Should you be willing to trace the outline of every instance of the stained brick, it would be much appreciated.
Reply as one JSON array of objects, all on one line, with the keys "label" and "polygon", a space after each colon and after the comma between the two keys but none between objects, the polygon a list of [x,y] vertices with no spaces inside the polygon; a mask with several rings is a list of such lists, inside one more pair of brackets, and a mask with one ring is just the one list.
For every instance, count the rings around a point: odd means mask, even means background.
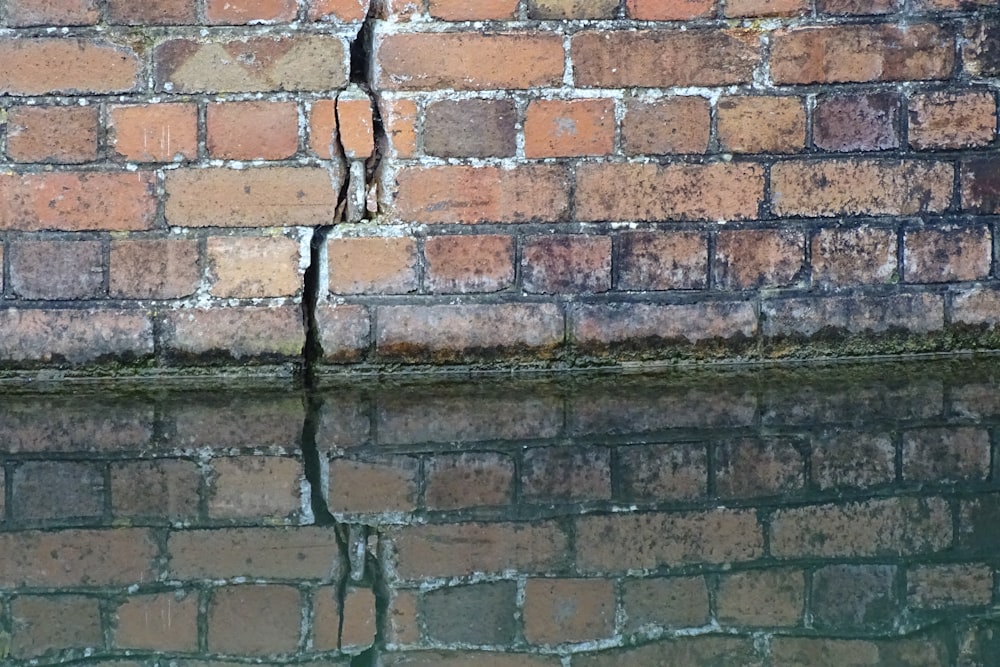
[{"label": "stained brick", "polygon": [[297,11],[297,5],[296,0],[207,0],[205,8],[205,15],[209,24],[226,25],[242,25],[250,23],[267,22],[287,22],[295,19]]},{"label": "stained brick", "polygon": [[950,427],[946,428],[926,428],[904,432],[902,447],[902,472],[904,479],[931,483],[950,482],[967,482],[984,480],[989,476],[991,455],[989,434],[985,429],[968,427]]},{"label": "stained brick", "polygon": [[884,627],[891,624],[897,612],[897,603],[894,590],[897,567],[889,565],[834,565],[818,569],[813,575],[812,590],[812,615],[817,628],[823,629],[854,630],[863,628]]},{"label": "stained brick", "polygon": [[198,151],[197,124],[197,108],[195,104],[181,103],[161,103],[140,105],[114,105],[108,107],[108,139],[111,150],[127,160],[143,162],[166,162],[197,159]]},{"label": "stained brick", "polygon": [[719,622],[724,624],[775,627],[799,625],[802,620],[805,603],[805,577],[801,571],[779,568],[763,570],[753,570],[722,576],[717,594],[717,615]]},{"label": "stained brick", "polygon": [[608,291],[611,287],[611,238],[580,235],[547,235],[528,237],[525,242],[522,263],[524,290],[530,293],[595,293]]},{"label": "stained brick", "polygon": [[189,296],[197,290],[201,279],[197,241],[180,239],[112,240],[110,250],[110,277],[109,292],[112,297],[131,299],[169,299]]},{"label": "stained brick", "polygon": [[209,516],[216,518],[238,519],[247,518],[296,519],[301,506],[301,480],[304,474],[301,463],[291,458],[275,457],[241,456],[214,459],[212,463],[213,472],[207,504]]},{"label": "stained brick", "polygon": [[15,598],[11,605],[11,619],[13,627],[13,635],[9,646],[12,656],[27,658],[41,656],[53,651],[68,649],[99,649],[103,647],[99,602],[97,598],[61,595],[52,597],[28,596]]},{"label": "stained brick", "polygon": [[698,232],[629,232],[618,235],[618,275],[616,288],[620,290],[638,290],[704,289],[707,285],[708,247],[707,236]]},{"label": "stained brick", "polygon": [[87,93],[99,94],[130,92],[140,85],[140,60],[133,51],[108,42],[63,37],[27,39],[5,38],[0,41],[0,94],[21,95],[35,95]]},{"label": "stained brick", "polygon": [[693,499],[704,496],[707,492],[708,475],[707,452],[705,445],[639,445],[619,448],[618,453],[623,500],[627,502]]},{"label": "stained brick", "polygon": [[98,4],[98,0],[8,0],[6,6],[7,24],[12,27],[93,25],[98,22],[100,15]]},{"label": "stained brick", "polygon": [[795,97],[761,96],[726,97],[719,101],[717,112],[720,149],[736,153],[785,153],[801,151],[805,147],[806,123],[805,109],[802,99]]},{"label": "stained brick", "polygon": [[206,255],[212,295],[225,298],[252,298],[294,296],[301,292],[303,284],[300,240],[283,236],[253,237],[231,236],[213,236],[206,240]]},{"label": "stained brick", "polygon": [[1000,212],[1000,158],[991,156],[964,161],[961,165],[961,197],[963,210],[974,213],[991,214]]},{"label": "stained brick", "polygon": [[419,459],[403,456],[388,456],[370,460],[335,459],[330,464],[329,509],[334,512],[349,513],[407,512],[416,509],[418,489]]},{"label": "stained brick", "polygon": [[21,521],[30,522],[79,518],[95,518],[103,515],[106,492],[102,468],[97,465],[89,463],[50,461],[25,462],[14,469],[10,483],[12,491],[11,516]]},{"label": "stained brick", "polygon": [[741,439],[715,445],[715,473],[717,493],[723,497],[745,498],[763,495],[794,494],[805,486],[805,468],[803,458],[794,441],[774,438],[761,440]]},{"label": "stained brick", "polygon": [[24,241],[11,244],[9,251],[10,279],[10,288],[16,296],[29,299],[83,299],[100,297],[104,291],[104,270],[100,241]]},{"label": "stained brick", "polygon": [[114,24],[139,25],[177,25],[196,23],[195,0],[149,0],[139,3],[128,0],[108,0],[108,22]]},{"label": "stained brick", "polygon": [[818,0],[817,5],[818,11],[825,14],[838,15],[877,15],[890,13],[898,9],[899,0]]},{"label": "stained brick", "polygon": [[897,95],[890,93],[823,96],[817,100],[813,118],[813,138],[815,146],[824,150],[840,152],[888,150],[899,147],[899,127],[900,101]]},{"label": "stained brick", "polygon": [[545,503],[556,502],[571,502],[611,498],[611,472],[610,453],[607,448],[578,446],[571,448],[553,446],[528,449],[524,454],[521,477],[521,496],[528,501]]},{"label": "stained brick", "polygon": [[411,99],[387,99],[381,96],[378,103],[389,153],[399,158],[407,158],[412,157],[416,154],[417,146],[417,135],[416,128],[418,113],[416,102]]},{"label": "stained brick", "polygon": [[524,634],[527,641],[537,644],[558,644],[566,642],[589,641],[609,638],[614,634],[615,618],[615,601],[614,582],[604,579],[530,579],[525,583],[524,620]]},{"label": "stained brick", "polygon": [[477,651],[469,650],[447,651],[436,651],[418,650],[418,651],[387,654],[383,659],[383,664],[388,667],[460,667],[488,662],[493,667],[558,667],[562,664],[557,656],[546,656],[524,653],[501,654],[495,651]]},{"label": "stained brick", "polygon": [[903,237],[904,245],[904,279],[908,282],[931,283],[986,279],[990,272],[992,259],[992,236],[987,226],[940,226],[905,230]]},{"label": "stained brick", "polygon": [[319,305],[316,310],[316,318],[323,355],[322,360],[326,362],[356,361],[367,351],[371,332],[370,314],[367,307],[353,304]]},{"label": "stained brick", "polygon": [[117,608],[114,644],[119,648],[172,652],[196,652],[198,648],[198,597],[196,593],[167,592],[163,593],[132,597]]},{"label": "stained brick", "polygon": [[626,155],[690,153],[704,153],[708,147],[710,128],[710,112],[708,100],[698,97],[671,97],[655,101],[629,100],[626,105],[626,112],[622,122],[621,134],[622,150]]},{"label": "stained brick", "polygon": [[774,637],[771,652],[775,663],[787,667],[812,667],[816,665],[838,665],[851,664],[869,666],[893,664],[914,664],[939,665],[948,663],[947,650],[942,644],[923,637],[917,637],[885,641],[854,639],[842,639],[787,637]]},{"label": "stained brick", "polygon": [[11,108],[7,118],[7,155],[15,162],[40,162],[64,164],[79,164],[95,160],[97,156],[98,111],[97,107],[20,106]]},{"label": "stained brick", "polygon": [[145,313],[113,309],[91,309],[58,309],[38,310],[8,309],[0,311],[0,359],[9,362],[51,362],[54,358],[70,364],[81,364],[115,358],[146,359],[153,353],[153,327],[149,316]]},{"label": "stained brick", "polygon": [[932,149],[955,149],[987,145],[995,138],[997,126],[997,108],[993,93],[986,91],[942,91],[914,95],[909,99],[909,145],[919,150]]},{"label": "stained brick", "polygon": [[865,431],[840,429],[824,433],[812,441],[811,454],[812,481],[821,489],[844,487],[867,487],[892,482],[895,477],[895,448],[891,438],[888,434]]},{"label": "stained brick", "polygon": [[995,494],[982,494],[977,497],[962,501],[960,505],[959,516],[958,547],[964,552],[990,554],[995,553],[1000,543],[1000,537],[995,529],[997,522],[1000,518],[1000,497]]},{"label": "stained brick", "polygon": [[821,298],[802,298],[768,299],[762,305],[763,323],[762,328],[765,336],[811,336],[824,329],[833,332],[852,334],[867,333],[882,333],[895,329],[916,333],[927,333],[942,330],[944,325],[944,302],[940,295],[930,294],[901,294],[882,297],[874,296],[842,296]]},{"label": "stained brick", "polygon": [[907,572],[907,601],[909,605],[921,608],[943,608],[955,606],[983,606],[991,603],[993,589],[993,572],[989,566],[977,564],[956,564],[954,565],[927,565],[914,567]]},{"label": "stained brick", "polygon": [[516,137],[515,124],[517,119],[513,101],[508,99],[469,99],[465,100],[447,100],[431,103],[426,107],[423,131],[425,154],[444,157],[512,157],[516,150]]},{"label": "stained brick", "polygon": [[532,100],[527,107],[524,125],[525,143],[525,158],[568,157],[612,154],[614,149],[615,123],[614,101],[609,99],[582,99],[578,100]]},{"label": "stained brick", "polygon": [[517,610],[517,584],[512,581],[449,587],[425,593],[420,605],[421,615],[428,639],[435,642],[481,645],[509,645],[515,641],[517,630],[516,616]]},{"label": "stained brick", "polygon": [[624,582],[622,592],[622,605],[627,619],[625,627],[626,631],[635,631],[650,625],[669,628],[686,627],[700,627],[709,621],[709,599],[707,587],[703,577],[670,577],[658,578],[628,579]]},{"label": "stained brick", "polygon": [[786,16],[796,15],[806,13],[809,9],[809,3],[805,0],[726,0],[726,17]]},{"label": "stained brick", "polygon": [[372,0],[309,0],[307,17],[313,21],[327,21],[358,22],[364,20],[368,12]]},{"label": "stained brick", "polygon": [[724,665],[729,664],[744,667],[762,667],[764,663],[757,653],[750,638],[729,637],[722,635],[711,635],[707,636],[685,637],[655,641],[637,648],[618,649],[575,658],[575,667],[616,667],[622,665]]},{"label": "stained brick", "polygon": [[207,136],[206,146],[210,157],[237,160],[278,160],[288,158],[296,153],[298,146],[298,111],[295,102],[250,101],[214,103],[208,104],[206,116]]},{"label": "stained brick", "polygon": [[510,287],[514,279],[514,245],[512,237],[500,235],[478,235],[474,236],[437,236],[426,239],[424,247],[426,262],[425,284],[429,290],[438,293],[496,292]]},{"label": "stained brick", "polygon": [[513,491],[514,465],[509,457],[494,453],[465,453],[455,455],[439,454],[425,462],[425,501],[428,509],[448,510],[482,506],[502,506],[510,503]]},{"label": "stained brick", "polygon": [[897,268],[897,234],[895,230],[864,226],[855,228],[825,228],[818,231],[811,240],[811,250],[813,261],[813,283],[822,287],[836,287],[894,282],[899,279]]},{"label": "stained brick", "polygon": [[359,238],[334,238],[329,240],[327,246],[329,266],[329,292],[339,294],[400,294],[416,291],[419,286],[417,248],[416,243],[412,238],[400,237],[363,237]]},{"label": "stained brick", "polygon": [[255,656],[294,652],[298,648],[301,622],[301,603],[300,592],[292,586],[268,585],[240,585],[216,589],[213,593],[208,612],[208,651],[246,656]]},{"label": "stained brick", "polygon": [[199,514],[199,496],[201,476],[196,463],[185,460],[158,460],[154,461],[132,461],[112,464],[110,475],[112,515],[117,518],[150,518],[174,521],[191,520]]},{"label": "stained brick", "polygon": [[165,351],[176,359],[196,362],[201,358],[209,359],[222,355],[247,362],[256,359],[285,360],[300,357],[305,338],[300,308],[293,306],[255,307],[250,306],[219,309],[186,309],[166,312],[162,317],[164,328],[160,337]]},{"label": "stained brick", "polygon": [[720,231],[716,238],[713,266],[713,281],[718,288],[738,290],[765,287],[786,287],[794,284],[799,278],[804,266],[805,239],[803,233],[795,230],[739,230],[735,231]]},{"label": "stained brick", "polygon": [[989,289],[973,288],[959,292],[955,295],[952,308],[952,321],[963,324],[995,326],[998,322],[997,314],[1000,309],[1000,293]]},{"label": "stained brick", "polygon": [[629,17],[639,20],[686,20],[710,16],[714,12],[715,0],[626,0],[626,7]]},{"label": "stained brick", "polygon": [[1000,75],[1000,28],[993,20],[983,20],[976,22],[971,22],[965,26],[963,33],[965,40],[963,47],[963,64],[965,72],[973,76],[986,77],[995,77]]}]

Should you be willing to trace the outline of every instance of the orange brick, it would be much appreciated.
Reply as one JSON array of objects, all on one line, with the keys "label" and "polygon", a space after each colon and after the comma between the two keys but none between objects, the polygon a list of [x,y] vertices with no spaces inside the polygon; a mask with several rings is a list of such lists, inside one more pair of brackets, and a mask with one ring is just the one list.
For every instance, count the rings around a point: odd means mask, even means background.
[{"label": "orange brick", "polygon": [[77,164],[95,160],[97,156],[98,109],[94,107],[17,106],[10,109],[7,120],[7,154],[11,160],[19,162],[45,162],[67,164]]},{"label": "orange brick", "polygon": [[99,602],[97,598],[61,595],[52,597],[24,596],[15,598],[11,604],[12,637],[9,646],[11,655],[24,658],[40,656],[52,651],[71,649],[99,649],[103,648]]},{"label": "orange brick", "polygon": [[522,262],[524,290],[530,293],[596,293],[608,291],[611,287],[611,238],[606,236],[566,235],[530,236],[526,239]]},{"label": "orange brick", "polygon": [[195,652],[198,648],[198,597],[197,593],[166,592],[157,594],[132,597],[118,607],[114,644],[119,648],[159,651]]},{"label": "orange brick", "polygon": [[518,4],[518,0],[478,0],[470,2],[469,0],[429,0],[429,12],[432,17],[442,20],[449,21],[496,20],[510,20],[516,18]]},{"label": "orange brick", "polygon": [[228,298],[252,298],[293,296],[301,293],[303,282],[303,271],[300,265],[300,244],[298,240],[282,236],[259,237],[216,236],[206,239],[206,259],[212,284],[210,291],[213,296]]},{"label": "orange brick", "polygon": [[909,145],[919,150],[930,149],[953,149],[984,146],[992,142],[996,135],[997,106],[992,91],[960,91],[956,92],[931,92],[912,96],[909,105]]},{"label": "orange brick", "polygon": [[643,291],[647,290],[702,289],[707,286],[708,266],[708,243],[706,235],[699,232],[629,232],[619,235],[618,276],[617,289]]},{"label": "orange brick", "polygon": [[212,103],[208,105],[206,118],[207,134],[207,149],[211,157],[226,159],[243,160],[261,159],[278,160],[290,157],[296,153],[298,146],[298,112],[295,102],[251,102]]},{"label": "orange brick", "polygon": [[148,0],[141,3],[137,3],[130,0],[108,0],[108,23],[134,25],[174,25],[191,24],[196,22],[195,0]]},{"label": "orange brick", "polygon": [[601,579],[529,579],[525,585],[524,611],[525,639],[533,644],[558,644],[566,642],[589,641],[610,638],[614,632],[615,595],[612,581]]},{"label": "orange brick", "polygon": [[353,294],[406,293],[416,291],[418,284],[416,243],[412,238],[400,237],[371,237],[367,238],[333,238],[328,241],[329,283],[329,292]]},{"label": "orange brick", "polygon": [[[897,10],[901,0],[817,0],[817,10],[821,13],[839,15],[850,15],[885,14]],[[918,3],[925,0],[917,0]]]},{"label": "orange brick", "polygon": [[90,93],[100,94],[129,92],[138,88],[141,66],[138,56],[131,50],[106,42],[70,38],[6,39],[0,39],[0,62],[5,63],[0,73],[0,94],[27,95],[45,95],[59,93],[81,94]]},{"label": "orange brick", "polygon": [[805,263],[805,238],[803,233],[795,230],[726,230],[718,233],[713,264],[713,278],[717,287],[723,289],[754,289],[762,287],[784,287],[792,285],[799,279]]},{"label": "orange brick", "polygon": [[674,97],[650,102],[630,100],[627,104],[621,130],[622,148],[627,155],[689,153],[704,153],[708,147],[710,127],[710,110],[708,100],[698,97]]},{"label": "orange brick", "polygon": [[727,0],[725,12],[727,17],[787,16],[801,14],[809,11],[809,3],[805,0]]},{"label": "orange brick", "polygon": [[811,239],[811,248],[814,284],[824,287],[838,287],[871,284],[888,283],[898,279],[897,268],[897,235],[895,230],[864,226],[855,228],[831,228],[819,230]]},{"label": "orange brick", "polygon": [[356,22],[364,20],[368,13],[371,0],[310,0],[308,4],[308,19],[314,21],[323,21],[332,20],[342,22]]},{"label": "orange brick", "polygon": [[800,151],[805,147],[806,129],[805,107],[801,98],[793,97],[778,97],[748,96],[724,98],[718,102],[718,131],[721,150],[737,153],[783,153]]},{"label": "orange brick", "polygon": [[208,513],[213,518],[255,518],[266,517],[280,520],[297,518],[301,507],[301,480],[304,474],[301,463],[295,459],[279,457],[241,456],[214,459],[212,464],[213,476],[208,502]]},{"label": "orange brick", "polygon": [[189,296],[197,290],[201,279],[197,241],[180,239],[151,239],[147,240],[112,240],[110,252],[110,274],[109,295],[115,298],[136,299],[169,299]]},{"label": "orange brick", "polygon": [[564,64],[562,36],[536,33],[504,33],[492,34],[435,32],[386,34],[379,40],[375,56],[380,65],[374,87],[384,90],[394,90],[455,88],[461,90],[517,89],[561,85]]},{"label": "orange brick", "polygon": [[387,99],[381,96],[378,101],[380,113],[390,152],[399,158],[406,158],[413,157],[416,153],[416,137],[417,105],[412,99]]},{"label": "orange brick", "polygon": [[239,585],[219,588],[213,592],[208,612],[208,648],[209,652],[245,656],[255,656],[294,652],[299,646],[301,619],[301,596],[299,590],[291,586],[277,585]]},{"label": "orange brick", "polygon": [[312,102],[309,112],[309,149],[313,154],[322,159],[335,159],[341,155],[336,116],[336,100],[317,100]]},{"label": "orange brick", "polygon": [[329,509],[334,512],[353,513],[402,512],[413,511],[416,507],[419,460],[413,457],[401,456],[391,456],[372,460],[360,461],[337,459],[330,463]]},{"label": "orange brick", "polygon": [[189,363],[215,359],[222,355],[248,363],[265,359],[299,359],[305,342],[301,308],[293,306],[206,308],[174,310],[163,313],[161,345],[168,358]]},{"label": "orange brick", "polygon": [[629,17],[639,20],[660,20],[669,21],[686,20],[714,15],[715,5],[715,0],[626,0],[626,7]]},{"label": "orange brick", "polygon": [[98,5],[98,0],[9,0],[6,7],[7,17],[7,22],[10,27],[95,25],[100,20],[100,11]]},{"label": "orange brick", "polygon": [[525,139],[525,156],[529,158],[604,155],[612,153],[614,148],[615,121],[613,100],[585,99],[581,100],[533,100],[528,105],[524,127]]},{"label": "orange brick", "polygon": [[801,571],[778,568],[766,570],[755,570],[724,576],[720,582],[717,600],[719,622],[729,625],[772,626],[795,626],[801,622],[805,603],[805,577]]},{"label": "orange brick", "polygon": [[992,236],[987,226],[943,226],[905,230],[903,238],[904,246],[904,280],[908,282],[933,283],[986,279],[990,272],[992,257]]},{"label": "orange brick", "polygon": [[576,0],[528,0],[528,18],[533,19],[554,20],[579,19],[609,19],[614,18],[619,4],[618,0],[593,0],[583,3]]},{"label": "orange brick", "polygon": [[221,25],[244,25],[250,23],[264,22],[268,23],[287,22],[295,19],[297,11],[297,5],[296,0],[207,0],[205,8],[205,14],[208,24]]},{"label": "orange brick", "polygon": [[149,162],[166,162],[196,159],[198,154],[197,125],[197,108],[195,104],[179,103],[168,104],[114,105],[108,108],[109,147],[117,154],[130,161]]},{"label": "orange brick", "polygon": [[344,598],[342,615],[343,623],[341,630],[341,647],[345,652],[354,653],[367,649],[373,645],[376,634],[376,601],[372,590],[364,588],[350,588]]},{"label": "orange brick", "polygon": [[426,283],[429,290],[439,293],[493,292],[503,290],[511,286],[514,279],[514,243],[512,237],[499,235],[478,235],[474,236],[440,236],[428,238],[425,242],[424,252],[426,259]]},{"label": "orange brick", "polygon": [[337,121],[339,129],[340,141],[347,159],[366,159],[371,156],[374,151],[374,130],[373,111],[370,99],[361,90],[348,90],[340,94],[337,99],[336,108]]}]

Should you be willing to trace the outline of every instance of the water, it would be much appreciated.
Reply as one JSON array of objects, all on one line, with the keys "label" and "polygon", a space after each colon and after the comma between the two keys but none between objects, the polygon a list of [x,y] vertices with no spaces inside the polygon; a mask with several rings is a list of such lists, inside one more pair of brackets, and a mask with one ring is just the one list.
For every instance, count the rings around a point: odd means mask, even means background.
[{"label": "water", "polygon": [[0,651],[4,665],[48,664],[221,666],[234,664],[583,666],[638,665],[783,666],[902,665],[970,667],[1000,664],[1000,489],[997,450],[1000,415],[1000,361],[985,360],[545,380],[346,384],[316,392],[227,390],[8,393],[0,410]]}]

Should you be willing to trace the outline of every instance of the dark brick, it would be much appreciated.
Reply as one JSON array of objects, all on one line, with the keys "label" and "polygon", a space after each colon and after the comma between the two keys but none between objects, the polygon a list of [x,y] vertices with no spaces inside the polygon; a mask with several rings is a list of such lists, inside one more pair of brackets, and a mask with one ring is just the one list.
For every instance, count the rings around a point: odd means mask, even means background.
[{"label": "dark brick", "polygon": [[805,481],[805,470],[803,458],[794,441],[785,439],[742,439],[717,445],[715,449],[716,489],[719,496],[741,498],[765,495],[793,493],[802,489]]},{"label": "dark brick", "polygon": [[104,267],[102,258],[100,241],[32,241],[12,243],[10,247],[10,287],[16,295],[28,299],[83,299],[100,297],[104,291],[103,282]]},{"label": "dark brick", "polygon": [[988,214],[1000,213],[1000,158],[993,156],[963,161],[961,167],[961,187],[962,209],[971,213]]},{"label": "dark brick", "polygon": [[526,241],[522,261],[524,273],[523,278],[525,291],[535,293],[595,293],[608,291],[611,286],[611,238],[605,236],[565,235],[530,236]]},{"label": "dark brick", "polygon": [[539,502],[609,499],[611,495],[610,453],[608,449],[597,447],[553,447],[532,448],[525,453],[522,476],[522,491],[524,498]]},{"label": "dark brick", "polygon": [[963,501],[960,508],[959,520],[958,545],[964,551],[994,555],[1000,548],[1000,532],[996,528],[1000,523],[1000,495],[990,494]]},{"label": "dark brick", "polygon": [[512,100],[489,100],[473,99],[467,100],[435,102],[429,105],[426,111],[424,126],[424,149],[427,154],[443,157],[510,157],[516,153],[516,134],[515,130],[516,114]]},{"label": "dark brick", "polygon": [[897,612],[897,605],[894,592],[895,566],[885,565],[835,565],[818,569],[813,576],[812,615],[817,629],[859,629],[891,625]]},{"label": "dark brick", "polygon": [[817,102],[814,114],[813,136],[815,145],[824,150],[842,152],[884,150],[900,147],[899,132],[900,98],[892,93],[866,94],[821,97]]},{"label": "dark brick", "polygon": [[706,494],[708,477],[706,446],[701,444],[679,444],[675,445],[638,445],[619,448],[618,452],[621,470],[623,501],[627,502],[698,498]]},{"label": "dark brick", "polygon": [[428,638],[435,641],[453,643],[506,645],[512,643],[516,637],[517,625],[516,621],[517,591],[516,583],[511,581],[442,588],[424,594],[420,607],[421,614]]},{"label": "dark brick", "polygon": [[1000,24],[994,19],[968,25],[965,30],[965,38],[968,40],[963,49],[965,71],[974,76],[991,77],[1000,76]]},{"label": "dark brick", "polygon": [[701,577],[671,577],[667,578],[647,578],[626,580],[623,585],[622,602],[627,621],[625,631],[635,631],[645,626],[674,627],[695,627],[703,625],[709,621],[709,597],[705,579]]},{"label": "dark brick", "polygon": [[11,481],[13,496],[11,508],[11,518],[27,521],[99,517],[103,514],[105,488],[103,474],[99,465],[88,463],[39,461],[25,463],[14,469]]},{"label": "dark brick", "polygon": [[708,243],[707,236],[700,232],[627,232],[619,235],[619,271],[617,289],[643,291],[647,290],[704,289],[707,285]]}]

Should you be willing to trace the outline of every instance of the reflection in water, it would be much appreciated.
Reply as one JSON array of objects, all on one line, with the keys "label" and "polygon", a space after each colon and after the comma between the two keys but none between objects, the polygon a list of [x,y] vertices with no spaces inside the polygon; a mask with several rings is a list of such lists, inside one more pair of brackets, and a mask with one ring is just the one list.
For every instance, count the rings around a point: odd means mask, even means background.
[{"label": "reflection in water", "polygon": [[351,385],[303,395],[251,392],[9,395],[0,409],[0,655],[4,664],[175,665],[189,667],[242,663],[331,665],[810,666],[872,665],[986,667],[1000,660],[1000,613],[997,587],[1000,547],[1000,499],[995,438],[1000,419],[1000,363],[982,361],[840,369],[760,370],[742,372],[438,385]]}]

